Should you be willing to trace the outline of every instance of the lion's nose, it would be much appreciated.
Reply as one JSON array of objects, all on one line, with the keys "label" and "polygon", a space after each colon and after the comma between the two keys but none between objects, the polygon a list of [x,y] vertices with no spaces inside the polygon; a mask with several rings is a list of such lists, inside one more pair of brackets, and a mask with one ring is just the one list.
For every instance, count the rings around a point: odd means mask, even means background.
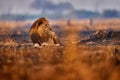
[{"label": "lion's nose", "polygon": [[52,30],[52,28],[49,29]]}]

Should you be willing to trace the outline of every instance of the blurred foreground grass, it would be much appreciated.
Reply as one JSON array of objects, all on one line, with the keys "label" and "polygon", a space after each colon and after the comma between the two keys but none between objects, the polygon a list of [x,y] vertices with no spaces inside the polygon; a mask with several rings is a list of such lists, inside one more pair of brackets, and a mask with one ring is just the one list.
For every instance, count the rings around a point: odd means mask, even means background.
[{"label": "blurred foreground grass", "polygon": [[[51,47],[37,48],[29,48],[31,47],[25,48],[21,48],[23,47],[17,48],[12,48],[6,47],[3,49],[2,47],[0,50],[0,80],[95,80],[93,79],[100,80],[120,80],[120,52],[119,54],[120,47],[118,46],[83,46],[71,45],[67,45],[63,47],[55,47],[49,46]],[[118,52],[115,51],[115,48],[117,48]]]}]

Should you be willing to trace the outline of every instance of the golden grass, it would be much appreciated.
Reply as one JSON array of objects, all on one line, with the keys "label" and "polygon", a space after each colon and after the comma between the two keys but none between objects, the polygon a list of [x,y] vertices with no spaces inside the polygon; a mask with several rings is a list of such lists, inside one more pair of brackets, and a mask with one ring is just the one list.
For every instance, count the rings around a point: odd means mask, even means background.
[{"label": "golden grass", "polygon": [[[66,25],[65,29],[62,28],[62,30],[66,31],[68,34],[62,37],[64,45],[62,46],[57,47],[52,45],[48,46],[44,46],[43,48],[33,48],[35,47],[25,45],[21,46],[6,46],[0,45],[0,80],[95,80],[119,80],[120,78],[120,47],[119,45],[99,46],[88,46],[81,44],[76,43],[77,40],[78,42],[80,38],[77,33],[79,31],[78,27],[74,26],[76,25],[71,25],[75,27],[70,27]],[[86,27],[83,27],[79,30],[83,30]],[[106,28],[109,29],[109,28],[110,27]],[[66,43],[64,42],[65,40],[66,42]],[[118,51],[115,50],[117,49]]]},{"label": "golden grass", "polygon": [[[98,47],[92,46],[94,47],[86,46],[81,46],[79,47],[75,45],[71,45],[67,46],[67,45],[64,47],[57,47],[59,48],[53,47],[47,47],[40,49],[32,48],[28,47],[24,48],[4,48],[0,49],[0,73],[1,80],[7,80],[7,79],[11,80],[15,79],[16,80],[25,80],[23,79],[32,80],[94,80],[92,79],[101,80],[112,80],[116,79],[119,80],[120,72],[120,66],[119,62],[120,60],[120,56],[116,56],[114,53],[114,46],[96,46]],[[118,46],[117,47],[119,50],[120,48],[119,46]]]}]

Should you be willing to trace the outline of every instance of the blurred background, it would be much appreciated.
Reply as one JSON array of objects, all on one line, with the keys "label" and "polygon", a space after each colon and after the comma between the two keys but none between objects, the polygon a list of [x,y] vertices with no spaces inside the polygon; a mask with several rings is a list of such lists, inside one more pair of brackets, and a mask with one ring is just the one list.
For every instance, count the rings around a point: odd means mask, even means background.
[{"label": "blurred background", "polygon": [[46,17],[53,20],[68,19],[82,19],[99,18],[120,18],[120,0],[0,0],[0,20],[31,20],[35,19],[39,17]]}]

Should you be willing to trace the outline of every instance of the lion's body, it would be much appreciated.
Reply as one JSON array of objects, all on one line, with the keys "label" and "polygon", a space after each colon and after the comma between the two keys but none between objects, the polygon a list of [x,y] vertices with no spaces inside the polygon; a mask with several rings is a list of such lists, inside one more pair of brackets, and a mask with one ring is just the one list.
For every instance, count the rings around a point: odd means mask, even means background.
[{"label": "lion's body", "polygon": [[40,45],[45,42],[47,42],[50,38],[54,40],[52,41],[56,44],[60,44],[60,42],[56,34],[54,33],[56,32],[53,32],[50,26],[48,21],[44,18],[40,18],[34,22],[31,27],[29,32],[31,39],[33,43],[33,44],[38,43]]}]

